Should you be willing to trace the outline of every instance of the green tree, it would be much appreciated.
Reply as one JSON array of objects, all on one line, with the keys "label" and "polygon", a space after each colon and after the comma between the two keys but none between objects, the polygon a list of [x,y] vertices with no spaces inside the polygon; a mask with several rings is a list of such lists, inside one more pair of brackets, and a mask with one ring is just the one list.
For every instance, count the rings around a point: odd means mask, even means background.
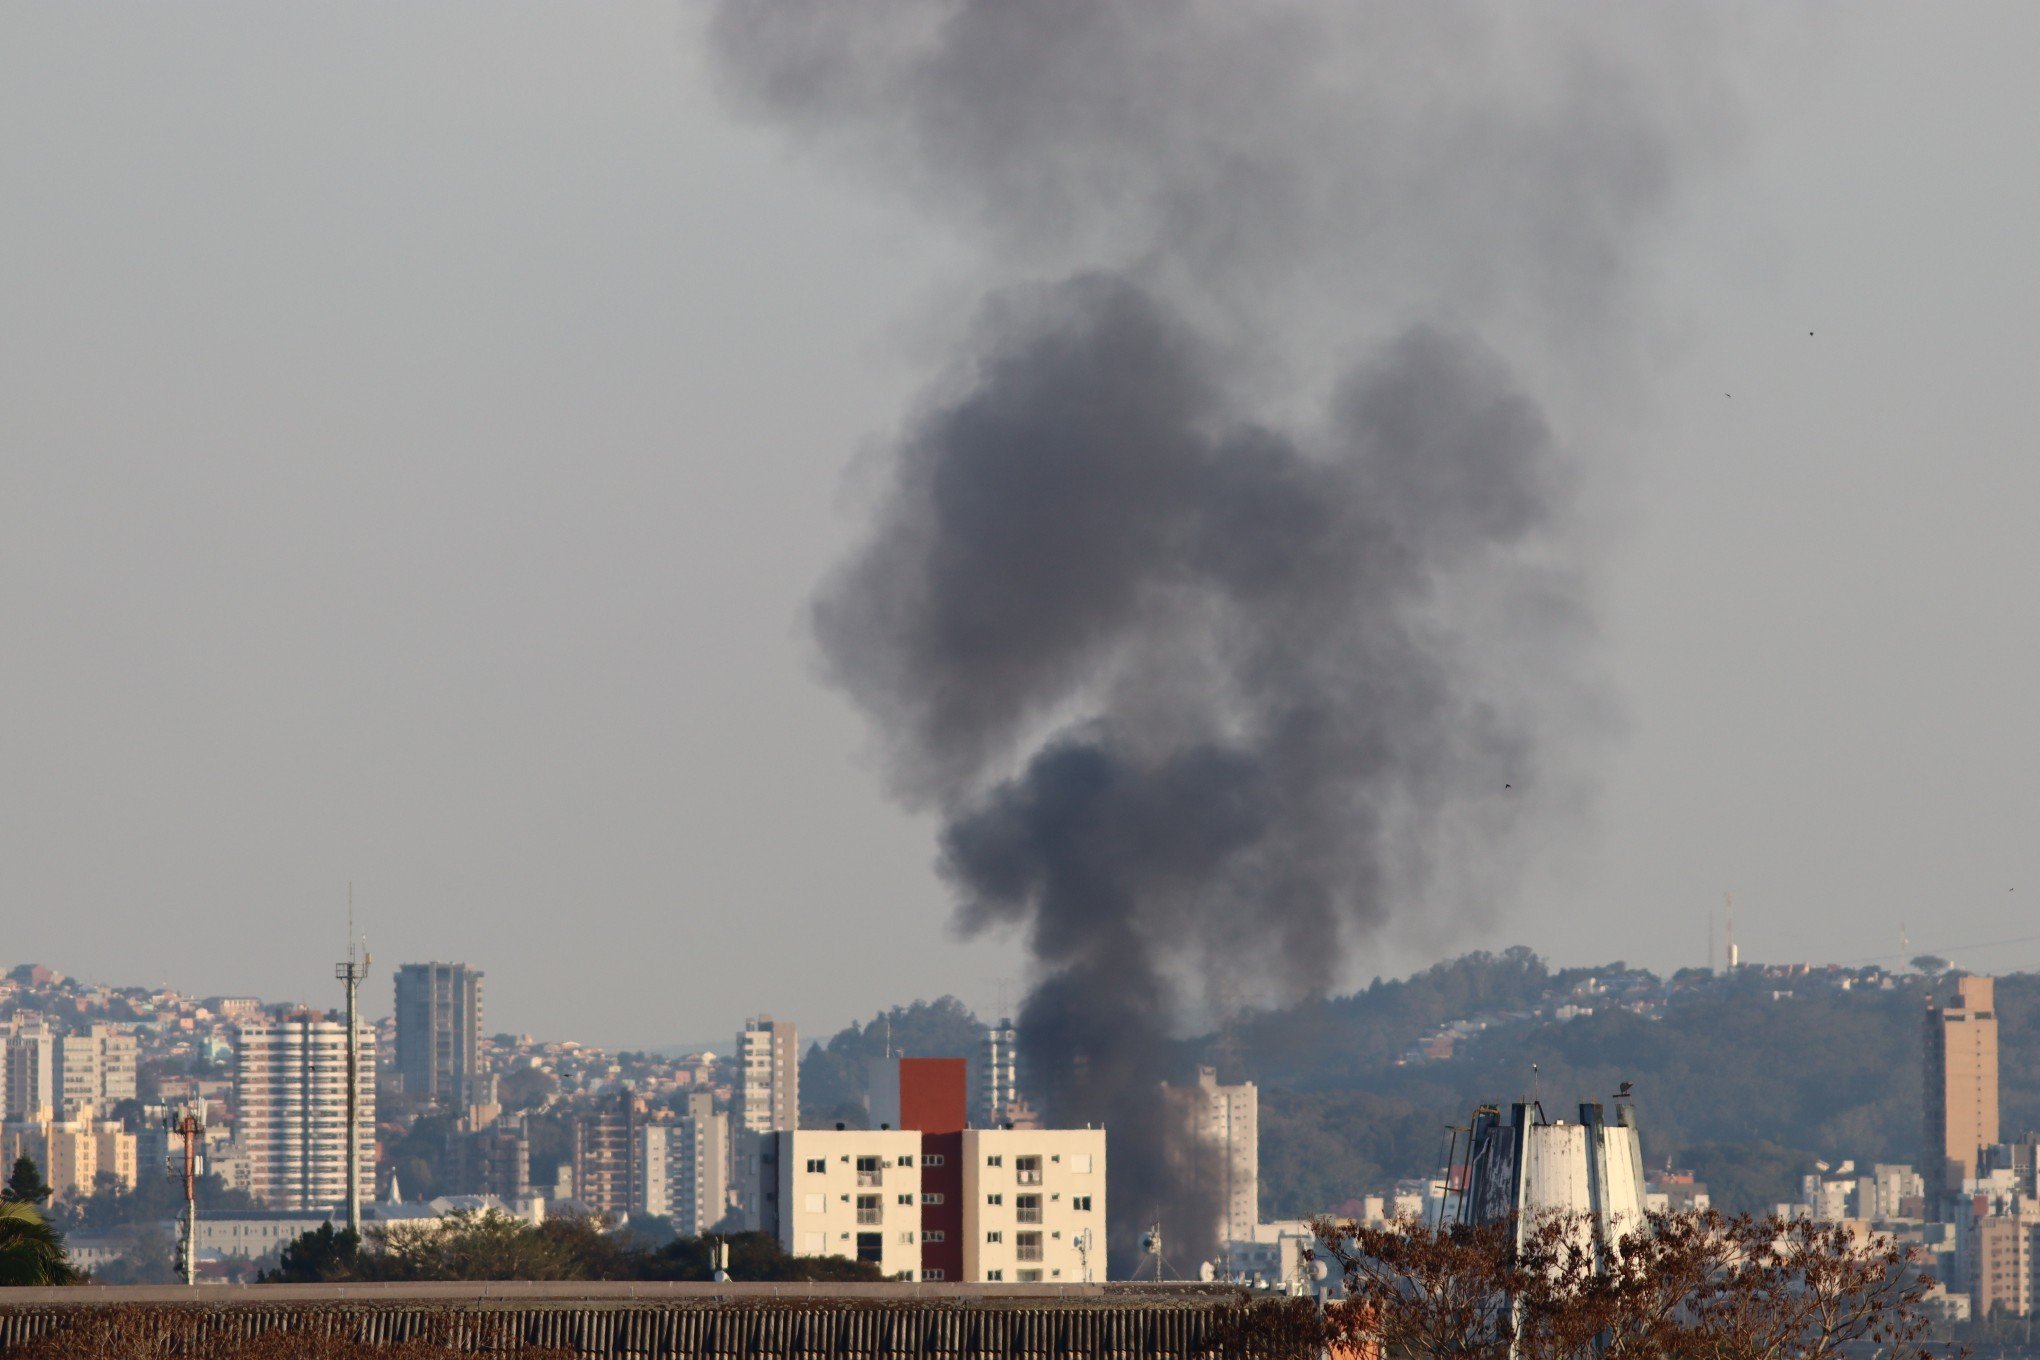
[{"label": "green tree", "polygon": [[60,1285],[82,1282],[85,1276],[70,1264],[60,1235],[28,1199],[7,1199],[0,1202],[0,1286],[27,1286]]},{"label": "green tree", "polygon": [[0,1190],[0,1202],[25,1204],[38,1207],[51,1198],[54,1190],[44,1181],[37,1164],[31,1156],[24,1154],[17,1158],[4,1188]]},{"label": "green tree", "polygon": [[259,1283],[321,1283],[365,1278],[357,1272],[362,1254],[358,1237],[349,1229],[336,1230],[330,1222],[300,1236],[282,1249],[278,1268],[260,1273]]}]

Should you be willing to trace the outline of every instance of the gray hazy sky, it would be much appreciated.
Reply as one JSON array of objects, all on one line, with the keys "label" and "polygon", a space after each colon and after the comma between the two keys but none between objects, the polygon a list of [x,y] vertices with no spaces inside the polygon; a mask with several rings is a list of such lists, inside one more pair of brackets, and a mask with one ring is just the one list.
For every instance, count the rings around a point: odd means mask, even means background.
[{"label": "gray hazy sky", "polygon": [[[986,1009],[1022,986],[1018,948],[952,938],[928,822],[888,805],[858,716],[819,681],[807,601],[862,528],[857,474],[926,376],[929,346],[984,265],[945,221],[731,113],[710,80],[695,7],[0,5],[0,700],[5,702],[0,955],[105,980],[330,1000],[348,879],[379,963],[454,956],[488,970],[491,1025],[621,1044],[714,1039],[760,1008],[820,1031],[894,1001],[953,992]],[[2040,166],[2030,154],[2040,10],[2014,5],[1816,7],[1750,27],[1725,12],[1716,60],[1733,115],[1719,155],[1685,175],[1670,222],[1641,249],[1649,312],[1615,402],[1635,410],[1620,456],[1595,461],[1600,680],[1617,716],[1590,756],[1596,803],[1487,920],[1420,919],[1358,961],[1359,981],[1467,947],[1523,941],[1564,961],[1702,962],[1708,911],[1733,887],[1746,958],[1849,959],[1898,951],[1900,929],[1979,968],[2040,965],[2040,943],[1957,949],[2029,934],[2040,887],[2040,617],[2032,606],[2040,480],[2028,379],[2040,327]]]}]

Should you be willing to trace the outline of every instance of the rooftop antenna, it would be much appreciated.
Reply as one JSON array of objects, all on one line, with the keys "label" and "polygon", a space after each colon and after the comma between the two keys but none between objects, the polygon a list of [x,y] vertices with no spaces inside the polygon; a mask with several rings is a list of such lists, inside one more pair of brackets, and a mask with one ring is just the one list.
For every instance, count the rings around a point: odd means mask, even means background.
[{"label": "rooftop antenna", "polygon": [[1710,975],[1717,974],[1715,922],[1711,907],[1707,919],[1707,970]]},{"label": "rooftop antenna", "polygon": [[359,983],[366,975],[371,959],[362,940],[358,960],[351,879],[347,886],[348,924],[348,952],[346,962],[336,965],[335,976],[344,983],[346,999],[346,1151],[348,1228],[358,1242],[360,1235],[360,1209],[359,1050],[357,1028],[357,995]]}]

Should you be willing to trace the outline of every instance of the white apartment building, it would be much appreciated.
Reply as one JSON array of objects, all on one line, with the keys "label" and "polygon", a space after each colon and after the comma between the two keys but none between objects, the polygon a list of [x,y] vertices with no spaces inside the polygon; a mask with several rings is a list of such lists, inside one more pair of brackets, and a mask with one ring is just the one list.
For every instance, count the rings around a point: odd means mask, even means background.
[{"label": "white apartment building", "polygon": [[737,1036],[733,1059],[737,1068],[733,1083],[732,1122],[737,1128],[757,1134],[799,1127],[799,1052],[796,1026],[790,1021],[776,1021],[767,1014],[748,1021]]},{"label": "white apartment building", "polygon": [[[270,1207],[285,1210],[326,1210],[347,1198],[347,1028],[344,1022],[301,1014],[286,1018],[249,1021],[238,1028],[235,1041],[235,1144],[248,1161],[249,1191]],[[375,1161],[375,1037],[371,1024],[358,1022],[357,1115],[354,1135],[358,1152],[359,1187],[364,1198],[372,1197]]]},{"label": "white apartment building", "polygon": [[88,1110],[107,1111],[114,1103],[135,1098],[138,1044],[133,1034],[105,1024],[95,1024],[85,1032],[66,1035],[56,1042],[56,1083],[61,1117],[71,1120]]},{"label": "white apartment building", "polygon": [[777,1223],[766,1224],[790,1255],[839,1256],[875,1263],[889,1278],[915,1280],[920,1277],[922,1242],[922,1136],[912,1130],[797,1130],[770,1134],[777,1171]]},{"label": "white apartment building", "polygon": [[644,1212],[669,1217],[678,1235],[695,1238],[714,1228],[727,1211],[726,1157],[727,1119],[713,1110],[713,1097],[705,1092],[689,1095],[687,1112],[674,1122],[649,1123],[640,1128],[640,1207]]},{"label": "white apartment building", "polygon": [[43,1015],[26,1012],[15,1015],[9,1023],[5,1046],[4,1073],[4,1118],[11,1122],[38,1123],[53,1119],[61,1102],[55,1081],[55,1035]]},{"label": "white apartment building", "polygon": [[964,1163],[964,1281],[976,1283],[1082,1283],[1106,1278],[1106,1135],[1104,1129],[969,1129],[961,1134]]},{"label": "white apartment building", "polygon": [[777,1021],[767,1014],[748,1020],[736,1037],[730,1121],[728,1185],[732,1188],[740,1221],[747,1228],[768,1230],[766,1207],[757,1203],[765,1178],[766,1138],[777,1131],[799,1128],[799,1051],[796,1025],[789,1021]]},{"label": "white apartment building", "polygon": [[1258,1094],[1255,1084],[1222,1085],[1211,1067],[1201,1067],[1195,1085],[1163,1085],[1163,1098],[1170,1115],[1165,1142],[1171,1174],[1184,1180],[1209,1180],[1219,1185],[1221,1209],[1211,1230],[1216,1246],[1222,1250],[1232,1243],[1253,1241],[1259,1218],[1258,1181]]}]

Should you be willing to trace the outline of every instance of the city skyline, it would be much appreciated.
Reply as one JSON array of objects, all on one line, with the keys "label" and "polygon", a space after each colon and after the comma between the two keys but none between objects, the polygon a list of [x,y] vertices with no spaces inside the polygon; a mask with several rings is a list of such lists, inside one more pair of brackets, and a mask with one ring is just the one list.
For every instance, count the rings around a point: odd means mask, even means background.
[{"label": "city skyline", "polygon": [[[1013,940],[954,941],[929,819],[888,805],[860,719],[818,681],[806,610],[863,521],[867,446],[886,438],[986,269],[982,244],[948,216],[794,145],[731,103],[694,11],[301,13],[230,7],[106,16],[57,6],[8,17],[0,166],[22,191],[5,223],[9,361],[0,385],[20,473],[8,505],[4,609],[14,630],[8,763],[24,772],[3,817],[20,953],[102,977],[163,972],[201,989],[301,992],[299,942],[330,936],[350,877],[372,940],[405,930],[410,957],[457,957],[477,919],[509,944],[486,965],[504,1026],[639,1044],[706,1037],[762,990],[719,969],[675,997],[653,952],[593,944],[672,933],[714,957],[779,940],[788,982],[823,1028],[881,996],[958,992],[989,1011],[1002,977],[1028,981]],[[1649,320],[1595,397],[1628,407],[1620,457],[1593,461],[1587,508],[1606,714],[1578,749],[1599,814],[1554,828],[1546,855],[1483,911],[1402,919],[1359,949],[1347,985],[1471,947],[1522,940],[1555,957],[1612,954],[1663,969],[1699,958],[1708,907],[1734,888],[1748,947],[1770,958],[1814,957],[1844,927],[1881,955],[1905,926],[1928,949],[1999,939],[2040,876],[2023,832],[2040,804],[2024,681],[2040,648],[2014,589],[2031,562],[2017,356],[2028,348],[2036,276],[2014,229],[2039,172],[1998,142],[2022,121],[2029,11],[1859,8],[1800,21],[1726,5],[1690,44],[1721,98],[1662,222],[1634,261]],[[1609,36],[1611,70],[1646,83],[1658,73],[1650,34]],[[531,88],[572,88],[574,100],[533,108]]]}]

